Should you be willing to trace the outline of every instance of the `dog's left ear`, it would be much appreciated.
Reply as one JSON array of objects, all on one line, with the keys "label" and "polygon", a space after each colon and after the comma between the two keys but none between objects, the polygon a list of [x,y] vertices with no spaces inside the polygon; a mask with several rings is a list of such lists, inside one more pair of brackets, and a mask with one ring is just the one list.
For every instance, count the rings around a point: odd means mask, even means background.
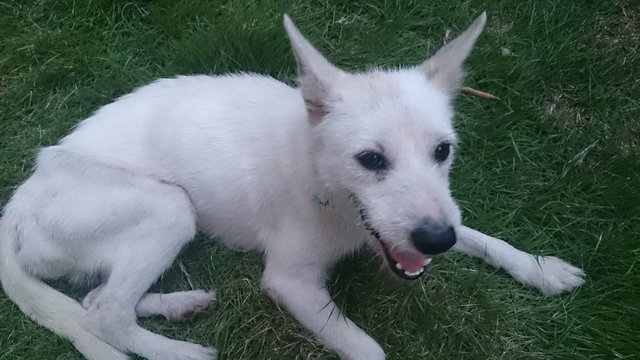
[{"label": "dog's left ear", "polygon": [[455,39],[448,43],[436,52],[437,53],[418,66],[418,70],[422,72],[425,76],[446,94],[451,97],[455,96],[462,85],[464,75],[463,64],[471,51],[478,37],[484,28],[486,20],[486,12],[483,12],[470,26],[467,30]]},{"label": "dog's left ear", "polygon": [[326,114],[326,101],[330,86],[336,78],[344,74],[341,70],[329,62],[300,32],[286,13],[284,16],[284,23],[298,66],[298,84],[300,88],[312,122],[319,121],[322,116]]}]

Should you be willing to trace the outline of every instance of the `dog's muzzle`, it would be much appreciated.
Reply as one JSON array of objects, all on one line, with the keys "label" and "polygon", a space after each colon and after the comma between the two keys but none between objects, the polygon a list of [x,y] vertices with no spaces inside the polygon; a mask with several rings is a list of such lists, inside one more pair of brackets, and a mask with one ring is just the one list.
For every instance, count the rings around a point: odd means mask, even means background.
[{"label": "dog's muzzle", "polygon": [[445,252],[455,245],[456,241],[456,235],[454,229],[450,226],[448,227],[436,226],[426,223],[410,232],[410,239],[415,249],[399,249],[391,247],[385,241],[369,220],[368,214],[360,200],[353,193],[349,192],[349,196],[352,202],[358,210],[362,224],[372,237],[379,241],[380,247],[389,266],[394,273],[403,279],[412,280],[419,278],[424,272],[426,267],[431,261],[431,256]]}]

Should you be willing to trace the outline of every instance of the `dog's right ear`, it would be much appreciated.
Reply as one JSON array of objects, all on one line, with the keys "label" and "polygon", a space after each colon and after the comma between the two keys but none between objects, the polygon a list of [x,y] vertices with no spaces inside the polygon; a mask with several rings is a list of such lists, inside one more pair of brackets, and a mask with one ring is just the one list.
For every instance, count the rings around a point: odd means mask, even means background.
[{"label": "dog's right ear", "polygon": [[344,73],[328,61],[300,32],[286,13],[284,16],[284,23],[298,66],[298,84],[300,88],[312,122],[318,122],[326,113],[326,101],[329,88],[335,79]]}]

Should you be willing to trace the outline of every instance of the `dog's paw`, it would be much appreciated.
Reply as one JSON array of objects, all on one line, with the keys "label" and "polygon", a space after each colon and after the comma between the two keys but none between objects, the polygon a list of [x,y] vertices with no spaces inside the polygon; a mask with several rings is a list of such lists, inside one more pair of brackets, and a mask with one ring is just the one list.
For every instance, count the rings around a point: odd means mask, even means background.
[{"label": "dog's paw", "polygon": [[217,357],[217,351],[212,348],[204,347],[200,345],[181,341],[175,343],[171,348],[171,350],[162,353],[157,360],[215,360]]},{"label": "dog's paw", "polygon": [[523,282],[537,288],[543,293],[547,295],[551,295],[558,294],[569,291],[581,285],[585,282],[585,274],[583,270],[572,265],[559,258],[553,256],[533,257],[534,262],[532,266],[534,276],[526,277]]},{"label": "dog's paw", "polygon": [[358,340],[351,342],[351,346],[348,351],[344,352],[340,352],[340,358],[344,360],[385,360],[386,356],[383,350],[377,342],[367,335]]},{"label": "dog's paw", "polygon": [[213,348],[204,347],[199,345],[191,344],[195,346],[187,351],[180,353],[176,360],[215,360],[217,357],[217,351]]},{"label": "dog's paw", "polygon": [[193,290],[191,291],[184,291],[171,293],[162,295],[162,302],[166,310],[166,311],[163,315],[170,320],[178,321],[187,319],[202,311],[212,302],[217,298],[214,291],[209,292],[202,290]]}]

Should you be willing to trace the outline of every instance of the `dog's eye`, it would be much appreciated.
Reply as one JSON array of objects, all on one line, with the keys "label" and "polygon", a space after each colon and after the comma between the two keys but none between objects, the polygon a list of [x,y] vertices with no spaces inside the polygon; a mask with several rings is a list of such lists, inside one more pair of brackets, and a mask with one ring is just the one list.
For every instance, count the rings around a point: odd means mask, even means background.
[{"label": "dog's eye", "polygon": [[450,151],[450,144],[448,143],[444,142],[439,144],[434,153],[434,157],[437,163],[438,162],[443,162],[448,158]]},{"label": "dog's eye", "polygon": [[369,151],[364,151],[355,156],[356,158],[361,165],[368,170],[375,171],[382,171],[388,169],[388,163],[385,157],[377,152]]}]

